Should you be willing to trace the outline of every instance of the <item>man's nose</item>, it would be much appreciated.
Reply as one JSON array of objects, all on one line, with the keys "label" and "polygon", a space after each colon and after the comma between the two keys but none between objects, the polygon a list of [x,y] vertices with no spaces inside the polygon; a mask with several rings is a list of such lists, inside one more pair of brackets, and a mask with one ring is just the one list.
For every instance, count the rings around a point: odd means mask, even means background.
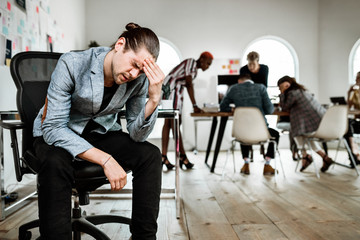
[{"label": "man's nose", "polygon": [[130,72],[131,77],[134,78],[135,78],[139,75],[140,71],[140,70],[134,68],[134,70],[133,68]]}]

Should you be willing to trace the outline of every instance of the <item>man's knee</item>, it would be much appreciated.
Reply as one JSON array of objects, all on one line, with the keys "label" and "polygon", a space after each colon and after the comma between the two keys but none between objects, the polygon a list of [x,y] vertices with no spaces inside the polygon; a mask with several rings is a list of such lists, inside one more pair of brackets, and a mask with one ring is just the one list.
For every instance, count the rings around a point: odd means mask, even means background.
[{"label": "man's knee", "polygon": [[141,155],[140,158],[144,161],[146,161],[142,164],[145,165],[148,167],[153,169],[154,170],[159,170],[160,173],[162,167],[161,154],[159,148],[152,144],[148,142],[144,142],[146,143],[142,144],[140,149],[139,150],[141,151]]},{"label": "man's knee", "polygon": [[39,172],[38,171],[39,180],[42,184],[46,184],[50,180],[57,181],[62,179],[70,183],[73,181],[73,177],[72,156],[65,150],[60,148],[52,147],[54,146],[49,146],[48,150],[44,151],[40,156],[37,157],[41,160],[41,164]]}]

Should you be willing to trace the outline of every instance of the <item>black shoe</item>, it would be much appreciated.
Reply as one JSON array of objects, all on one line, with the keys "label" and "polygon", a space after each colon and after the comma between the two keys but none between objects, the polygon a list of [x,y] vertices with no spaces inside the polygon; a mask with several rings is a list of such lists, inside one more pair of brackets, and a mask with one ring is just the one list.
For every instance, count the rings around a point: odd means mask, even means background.
[{"label": "black shoe", "polygon": [[162,155],[162,164],[166,166],[168,170],[171,170],[175,167],[173,166],[175,165],[171,164],[166,155]]},{"label": "black shoe", "polygon": [[331,158],[326,155],[323,159],[323,165],[321,169],[322,172],[326,172],[330,166],[330,165],[334,163],[334,162]]},{"label": "black shoe", "polygon": [[186,154],[180,154],[180,167],[182,170],[182,166],[185,165],[186,167],[186,169],[192,169],[194,165],[194,164],[190,162],[187,158]]},{"label": "black shoe", "polygon": [[313,161],[311,155],[307,154],[306,156],[302,158],[302,166],[300,170],[300,172],[304,171]]},{"label": "black shoe", "polygon": [[[357,159],[359,158],[358,154],[352,154],[355,161],[355,164],[358,165],[360,164],[360,161]],[[349,158],[350,164],[350,168],[355,168],[355,167],[350,157]]]}]

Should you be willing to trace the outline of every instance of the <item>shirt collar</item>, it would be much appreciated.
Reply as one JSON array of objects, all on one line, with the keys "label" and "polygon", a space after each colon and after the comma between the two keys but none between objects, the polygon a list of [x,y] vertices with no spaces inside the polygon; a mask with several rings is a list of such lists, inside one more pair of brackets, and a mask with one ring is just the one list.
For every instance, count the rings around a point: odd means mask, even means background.
[{"label": "shirt collar", "polygon": [[249,79],[246,80],[242,83],[247,83],[248,82],[252,84],[254,84],[254,81],[253,81]]}]

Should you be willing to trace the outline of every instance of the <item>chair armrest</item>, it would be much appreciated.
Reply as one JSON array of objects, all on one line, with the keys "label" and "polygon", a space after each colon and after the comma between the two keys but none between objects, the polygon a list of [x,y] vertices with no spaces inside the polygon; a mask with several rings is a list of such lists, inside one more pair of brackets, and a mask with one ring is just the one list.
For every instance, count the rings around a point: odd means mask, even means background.
[{"label": "chair armrest", "polygon": [[3,128],[11,130],[24,129],[25,127],[25,123],[24,123],[20,121],[8,121],[8,120],[6,121],[0,120],[0,126]]}]

